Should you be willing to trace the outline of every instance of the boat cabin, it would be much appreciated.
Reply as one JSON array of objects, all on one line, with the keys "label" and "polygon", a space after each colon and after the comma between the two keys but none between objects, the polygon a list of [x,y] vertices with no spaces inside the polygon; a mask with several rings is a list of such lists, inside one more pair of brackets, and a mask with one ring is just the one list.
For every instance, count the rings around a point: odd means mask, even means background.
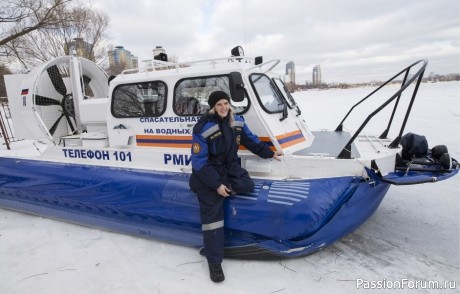
[{"label": "boat cabin", "polygon": [[[232,50],[236,55],[226,58],[203,60],[181,63],[173,63],[157,60],[151,67],[125,70],[121,74],[110,80],[102,70],[90,61],[74,56],[61,57],[43,65],[25,79],[16,75],[9,78],[9,89],[22,88],[20,95],[16,89],[13,110],[13,118],[23,118],[13,121],[18,138],[40,140],[51,144],[42,154],[52,158],[69,157],[88,162],[107,159],[108,150],[113,150],[118,158],[121,154],[130,164],[152,166],[169,169],[189,169],[193,126],[208,109],[207,98],[213,91],[220,90],[228,93],[232,99],[231,103],[237,114],[243,116],[251,130],[274,149],[281,150],[287,155],[310,146],[314,138],[301,116],[301,111],[279,76],[274,75],[271,71],[280,60],[261,61],[261,57],[251,58],[240,56]],[[251,171],[265,173],[273,171],[270,161],[261,160],[242,147],[240,155],[245,166]],[[23,80],[19,86],[16,80]],[[117,158],[110,156],[110,161]]]}]

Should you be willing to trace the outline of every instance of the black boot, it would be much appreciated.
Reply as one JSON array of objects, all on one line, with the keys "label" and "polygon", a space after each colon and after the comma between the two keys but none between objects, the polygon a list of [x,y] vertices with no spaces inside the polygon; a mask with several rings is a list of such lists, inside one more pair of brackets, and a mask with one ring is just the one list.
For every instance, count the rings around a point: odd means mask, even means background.
[{"label": "black boot", "polygon": [[207,264],[209,265],[210,277],[211,280],[216,283],[221,282],[225,280],[225,277],[222,269],[221,264]]}]

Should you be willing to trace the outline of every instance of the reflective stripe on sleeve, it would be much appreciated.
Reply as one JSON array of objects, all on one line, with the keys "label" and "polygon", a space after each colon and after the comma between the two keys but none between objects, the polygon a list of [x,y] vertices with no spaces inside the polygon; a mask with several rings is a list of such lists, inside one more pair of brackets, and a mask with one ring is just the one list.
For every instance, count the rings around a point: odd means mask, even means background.
[{"label": "reflective stripe on sleeve", "polygon": [[219,126],[217,125],[215,125],[211,127],[207,130],[202,133],[203,138],[205,138],[205,139],[212,134],[218,131],[219,131]]},{"label": "reflective stripe on sleeve", "polygon": [[208,231],[218,229],[223,227],[224,225],[224,221],[222,220],[220,221],[215,222],[208,224],[203,224],[202,227],[202,231]]},{"label": "reflective stripe on sleeve", "polygon": [[234,127],[243,127],[245,123],[244,121],[235,121],[233,124]]}]

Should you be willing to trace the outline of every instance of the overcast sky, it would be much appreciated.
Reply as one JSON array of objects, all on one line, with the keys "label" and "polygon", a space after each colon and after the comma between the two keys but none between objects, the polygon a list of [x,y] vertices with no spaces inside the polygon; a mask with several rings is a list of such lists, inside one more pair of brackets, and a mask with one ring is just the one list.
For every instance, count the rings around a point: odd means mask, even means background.
[{"label": "overcast sky", "polygon": [[315,1],[293,0],[142,0],[90,0],[87,5],[106,12],[111,20],[109,31],[113,46],[122,45],[140,59],[152,59],[152,49],[159,45],[164,47],[169,55],[175,56],[181,61],[223,57],[229,56],[230,49],[237,45],[242,45],[247,56],[264,56],[264,60],[281,59],[280,72],[284,71],[286,62],[294,61],[296,68],[296,83],[311,81],[311,73],[314,65],[321,64],[323,82],[356,82],[387,79],[418,59],[428,59],[429,63],[426,75],[432,72],[443,74],[460,73],[460,0],[384,0],[380,1],[360,0],[327,0]]}]

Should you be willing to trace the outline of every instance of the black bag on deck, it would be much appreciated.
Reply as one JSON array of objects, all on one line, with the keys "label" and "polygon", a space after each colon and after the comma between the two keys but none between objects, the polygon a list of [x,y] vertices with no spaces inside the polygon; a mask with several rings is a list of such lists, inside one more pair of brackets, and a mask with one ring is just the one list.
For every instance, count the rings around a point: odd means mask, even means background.
[{"label": "black bag on deck", "polygon": [[402,147],[402,158],[405,160],[410,160],[414,158],[419,158],[427,156],[428,152],[428,144],[425,136],[419,135],[412,133],[406,133],[401,139],[400,143]]}]

